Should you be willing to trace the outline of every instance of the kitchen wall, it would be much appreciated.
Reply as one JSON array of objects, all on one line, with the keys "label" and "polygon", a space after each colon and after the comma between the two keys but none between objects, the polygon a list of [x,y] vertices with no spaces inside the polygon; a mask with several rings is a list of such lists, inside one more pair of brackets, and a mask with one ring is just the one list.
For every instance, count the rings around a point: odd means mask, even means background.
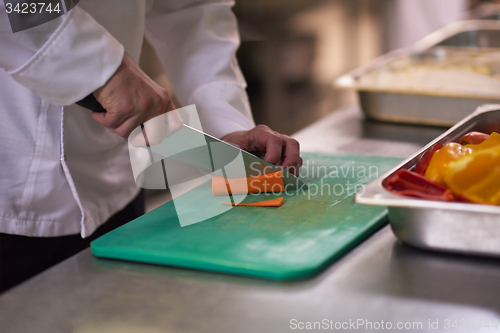
[{"label": "kitchen wall", "polygon": [[444,25],[462,16],[468,8],[468,0],[272,0],[237,0],[235,9],[240,25],[242,42],[238,57],[242,69],[248,80],[248,91],[256,122],[266,124],[278,131],[291,134],[340,107],[354,102],[356,98],[353,92],[333,89],[332,82],[341,75],[392,49],[406,46]]},{"label": "kitchen wall", "polygon": [[[237,56],[248,83],[248,93],[256,122],[266,124],[280,132],[291,134],[340,107],[354,102],[356,98],[354,92],[335,90],[331,83],[341,75],[363,64],[395,47],[401,47],[459,17],[469,6],[469,0],[237,0],[234,11],[238,19],[242,42]],[[171,91],[168,81],[150,46],[146,41],[141,59],[141,65],[149,75]],[[414,7],[408,9],[408,2]],[[474,0],[475,5],[480,1]]]},{"label": "kitchen wall", "polygon": [[238,56],[240,64],[248,82],[248,92],[256,122],[266,124],[280,132],[291,134],[339,107],[353,102],[356,98],[352,92],[335,90],[332,86],[333,79],[381,54],[381,33],[377,18],[379,16],[376,1],[364,0],[336,0],[324,1],[276,0],[272,1],[258,0],[237,1],[235,12],[239,21],[242,41]]}]

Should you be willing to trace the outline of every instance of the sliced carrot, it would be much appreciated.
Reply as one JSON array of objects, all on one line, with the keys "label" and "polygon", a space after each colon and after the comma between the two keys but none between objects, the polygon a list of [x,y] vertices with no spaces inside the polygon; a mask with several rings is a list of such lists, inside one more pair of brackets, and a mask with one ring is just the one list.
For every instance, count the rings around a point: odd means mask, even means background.
[{"label": "sliced carrot", "polygon": [[255,202],[234,204],[229,202],[223,202],[221,203],[237,206],[244,206],[265,207],[281,207],[284,201],[283,197],[279,197],[279,198],[261,201]]},{"label": "sliced carrot", "polygon": [[240,178],[225,178],[221,176],[215,177],[212,178],[212,191],[213,195],[232,195],[256,193],[280,193],[285,190],[281,171],[276,171],[274,172],[254,177]]}]

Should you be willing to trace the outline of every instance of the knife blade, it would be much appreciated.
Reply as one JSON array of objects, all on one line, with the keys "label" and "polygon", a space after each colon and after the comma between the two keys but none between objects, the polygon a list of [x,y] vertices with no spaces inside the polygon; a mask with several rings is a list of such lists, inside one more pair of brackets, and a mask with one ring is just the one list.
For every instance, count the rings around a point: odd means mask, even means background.
[{"label": "knife blade", "polygon": [[[302,180],[281,167],[272,164],[231,144],[214,137],[188,125],[184,124],[181,129],[166,138],[159,144],[149,144],[144,148],[150,150],[151,162],[154,163],[153,159],[158,160],[158,156],[166,158],[170,158],[178,162],[183,163],[210,173],[222,168],[227,168],[240,154],[244,160],[245,174],[240,177],[252,177],[275,171],[281,170],[284,185],[286,190],[295,191],[301,189],[306,190],[307,186]],[[96,112],[107,112],[92,94],[80,101],[76,103],[86,108]],[[146,137],[147,131],[142,125],[140,129]]]},{"label": "knife blade", "polygon": [[[189,126],[184,124],[183,129],[173,135],[185,138],[187,142],[191,141],[199,142],[202,138],[207,144],[209,157],[211,164],[207,163],[208,159],[204,158],[204,153],[205,147],[201,146],[193,149],[189,149],[170,156],[174,160],[185,163],[192,166],[195,166],[207,172],[212,172],[226,166],[240,154],[243,158],[245,169],[245,177],[252,177],[276,171],[282,171],[283,182],[287,190],[295,191],[301,189],[306,190],[307,186],[302,180],[281,167],[272,164],[254,155],[235,146]],[[177,143],[181,138],[175,140]]]}]

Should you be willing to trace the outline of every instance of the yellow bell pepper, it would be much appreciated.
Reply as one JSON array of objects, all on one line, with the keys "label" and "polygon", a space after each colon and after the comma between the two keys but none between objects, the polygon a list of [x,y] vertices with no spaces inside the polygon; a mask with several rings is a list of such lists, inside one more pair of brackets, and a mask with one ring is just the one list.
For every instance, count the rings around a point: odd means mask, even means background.
[{"label": "yellow bell pepper", "polygon": [[466,155],[448,163],[445,178],[446,185],[456,194],[461,194],[471,201],[478,203],[496,205],[500,205],[500,146],[487,149],[481,149],[471,154]]},{"label": "yellow bell pepper", "polygon": [[445,185],[445,181],[444,178],[447,171],[447,167],[450,162],[454,161],[463,156],[473,153],[473,149],[464,146],[458,143],[451,142],[447,144],[442,148],[435,152],[425,172],[424,176],[429,179],[440,184]]},{"label": "yellow bell pepper", "polygon": [[426,178],[446,186],[445,178],[448,171],[448,164],[466,155],[469,155],[475,152],[484,150],[496,147],[500,147],[500,134],[494,132],[489,135],[489,137],[480,144],[468,144],[464,146],[458,143],[449,143],[442,148],[435,152],[428,166],[424,175]]}]

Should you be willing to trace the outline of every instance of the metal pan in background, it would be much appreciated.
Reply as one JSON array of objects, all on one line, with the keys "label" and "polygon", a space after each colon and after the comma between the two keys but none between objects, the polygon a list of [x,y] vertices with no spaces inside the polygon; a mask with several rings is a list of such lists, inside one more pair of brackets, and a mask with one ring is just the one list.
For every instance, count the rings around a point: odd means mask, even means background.
[{"label": "metal pan in background", "polygon": [[472,20],[500,20],[500,4],[494,3],[485,3],[481,5],[480,5],[468,12],[469,13],[465,16],[469,19]]},{"label": "metal pan in background", "polygon": [[451,202],[441,202],[400,196],[387,191],[384,185],[388,178],[401,169],[412,169],[422,155],[435,144],[439,142],[443,145],[453,141],[458,141],[460,137],[471,131],[481,131],[485,132],[500,131],[500,105],[487,105],[479,107],[476,111],[430,143],[421,150],[369,185],[362,191],[356,195],[356,202],[364,204],[386,206],[388,207],[390,225],[397,238],[404,242],[419,248],[468,254],[500,257],[500,206]]},{"label": "metal pan in background", "polygon": [[393,89],[372,85],[361,85],[359,79],[369,72],[383,67],[398,59],[409,58],[425,54],[429,56],[435,51],[435,57],[443,57],[443,52],[439,52],[439,47],[478,48],[500,48],[500,21],[485,20],[455,22],[427,36],[420,41],[408,48],[393,51],[374,60],[366,65],[362,66],[339,78],[335,82],[336,88],[357,90],[362,109],[371,118],[384,121],[442,126],[451,126],[470,114],[470,110],[474,110],[478,105],[500,103],[500,91],[498,96],[475,94],[466,94],[462,92],[426,91],[418,91],[411,89]]}]

